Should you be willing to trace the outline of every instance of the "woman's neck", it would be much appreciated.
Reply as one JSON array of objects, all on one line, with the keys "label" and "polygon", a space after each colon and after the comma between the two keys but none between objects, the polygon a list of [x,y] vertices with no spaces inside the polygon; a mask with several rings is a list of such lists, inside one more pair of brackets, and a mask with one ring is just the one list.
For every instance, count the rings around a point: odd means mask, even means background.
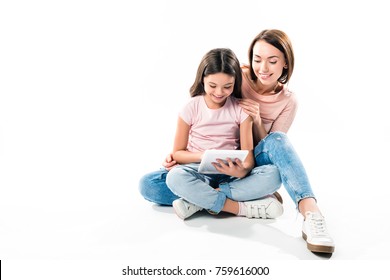
[{"label": "woman's neck", "polygon": [[282,85],[278,82],[275,84],[269,86],[265,86],[257,79],[254,84],[255,84],[255,88],[256,92],[260,95],[273,95],[277,93],[282,89]]},{"label": "woman's neck", "polygon": [[250,72],[248,68],[245,68],[243,71],[245,75],[252,85],[253,89],[260,95],[271,95],[275,94],[279,92],[283,89],[283,85],[278,82],[275,84],[268,86],[264,86],[257,78],[254,82],[251,78]]}]

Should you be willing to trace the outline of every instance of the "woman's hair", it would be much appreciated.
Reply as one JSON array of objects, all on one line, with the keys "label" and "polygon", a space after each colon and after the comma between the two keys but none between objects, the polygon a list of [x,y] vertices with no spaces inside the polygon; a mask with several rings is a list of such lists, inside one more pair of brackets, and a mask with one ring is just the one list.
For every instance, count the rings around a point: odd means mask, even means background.
[{"label": "woman's hair", "polygon": [[233,91],[231,95],[237,98],[242,98],[241,94],[242,76],[240,64],[236,56],[233,51],[227,48],[215,48],[206,53],[199,64],[195,80],[193,84],[190,89],[190,93],[191,97],[199,95],[204,95],[204,77],[212,74],[223,73],[227,74],[235,78]]},{"label": "woman's hair", "polygon": [[283,31],[275,29],[268,29],[261,32],[255,37],[250,45],[248,54],[249,58],[251,79],[255,81],[257,80],[256,75],[253,70],[253,50],[254,46],[258,41],[263,40],[269,44],[273,46],[279,50],[283,53],[287,64],[287,69],[283,68],[282,74],[279,78],[278,81],[283,84],[286,84],[289,80],[293,72],[294,64],[294,54],[291,42],[287,35]]}]

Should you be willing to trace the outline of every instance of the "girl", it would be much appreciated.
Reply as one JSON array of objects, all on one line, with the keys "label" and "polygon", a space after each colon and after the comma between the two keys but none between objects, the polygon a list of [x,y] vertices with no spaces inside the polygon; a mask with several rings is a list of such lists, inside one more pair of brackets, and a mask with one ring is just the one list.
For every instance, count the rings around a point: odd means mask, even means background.
[{"label": "girl", "polygon": [[[253,170],[254,165],[252,128],[253,124],[252,118],[239,106],[238,99],[241,95],[242,76],[239,61],[231,50],[219,48],[209,51],[203,58],[199,66],[195,80],[190,90],[191,99],[179,115],[172,157],[179,165],[169,171],[166,181],[167,185],[172,192],[181,198],[173,201],[173,206],[176,213],[181,219],[186,219],[196,212],[205,209],[211,213],[216,214],[222,211],[251,218],[276,218],[284,212],[281,202],[277,200],[277,194],[273,194],[279,188],[281,183],[279,175],[275,167],[271,165],[258,167]],[[221,174],[199,174],[198,169],[204,151],[210,149],[236,150],[241,148],[250,152],[243,162],[238,159],[227,158],[225,163],[220,159],[214,166]],[[273,171],[265,173],[263,169],[268,169]],[[253,200],[261,197],[265,197],[260,200]],[[236,202],[242,200],[247,202]]]}]

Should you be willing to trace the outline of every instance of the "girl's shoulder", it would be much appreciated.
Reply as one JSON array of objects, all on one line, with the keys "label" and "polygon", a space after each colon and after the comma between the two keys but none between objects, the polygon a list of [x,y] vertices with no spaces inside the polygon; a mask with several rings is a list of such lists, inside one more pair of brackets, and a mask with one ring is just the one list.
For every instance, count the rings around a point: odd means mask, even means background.
[{"label": "girl's shoulder", "polygon": [[204,100],[203,95],[199,95],[197,96],[191,97],[190,99],[186,101],[185,106],[184,104],[183,108],[189,110],[187,109],[198,110],[203,107]]},{"label": "girl's shoulder", "polygon": [[233,106],[239,106],[239,101],[240,99],[233,96],[229,96],[228,100],[227,98],[227,102],[228,102]]},{"label": "girl's shoulder", "polygon": [[203,96],[202,95],[198,95],[190,98],[186,101],[186,105],[192,104],[196,104],[200,102],[203,98]]},{"label": "girl's shoulder", "polygon": [[240,99],[232,96],[230,96],[227,101],[225,105],[227,107],[233,108],[234,111],[239,112],[243,111],[243,109],[239,104]]}]

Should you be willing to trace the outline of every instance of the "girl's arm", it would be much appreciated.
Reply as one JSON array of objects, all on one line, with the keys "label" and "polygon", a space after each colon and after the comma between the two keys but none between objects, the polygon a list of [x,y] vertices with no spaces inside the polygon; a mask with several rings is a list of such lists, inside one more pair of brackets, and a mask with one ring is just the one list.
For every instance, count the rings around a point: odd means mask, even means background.
[{"label": "girl's arm", "polygon": [[249,151],[248,155],[243,163],[243,167],[245,171],[245,175],[251,171],[254,167],[255,166],[255,162],[253,152],[254,148],[253,141],[252,126],[253,128],[253,119],[249,116],[240,126],[240,142],[241,150],[247,150]]},{"label": "girl's arm", "polygon": [[254,122],[253,127],[253,141],[254,139],[255,143],[258,143],[268,135],[268,134],[263,125],[262,126],[262,121],[260,117],[259,117],[257,122]]},{"label": "girl's arm", "polygon": [[163,163],[162,164],[164,168],[168,171],[177,165],[178,165],[176,161],[173,159],[172,154],[173,153],[171,153],[167,155]]},{"label": "girl's arm", "polygon": [[203,154],[202,152],[189,152],[187,149],[190,127],[183,119],[179,117],[178,119],[176,133],[174,141],[174,144],[172,156],[175,161],[180,164],[192,163],[196,162],[200,162]]},{"label": "girl's arm", "polygon": [[226,159],[227,163],[226,164],[221,160],[217,160],[218,164],[213,164],[216,169],[220,172],[227,175],[239,178],[243,178],[252,170],[255,165],[254,157],[253,152],[253,140],[252,131],[253,121],[251,117],[248,117],[245,121],[241,123],[240,128],[240,138],[241,150],[248,150],[249,152],[244,162],[239,160],[231,159]]}]

